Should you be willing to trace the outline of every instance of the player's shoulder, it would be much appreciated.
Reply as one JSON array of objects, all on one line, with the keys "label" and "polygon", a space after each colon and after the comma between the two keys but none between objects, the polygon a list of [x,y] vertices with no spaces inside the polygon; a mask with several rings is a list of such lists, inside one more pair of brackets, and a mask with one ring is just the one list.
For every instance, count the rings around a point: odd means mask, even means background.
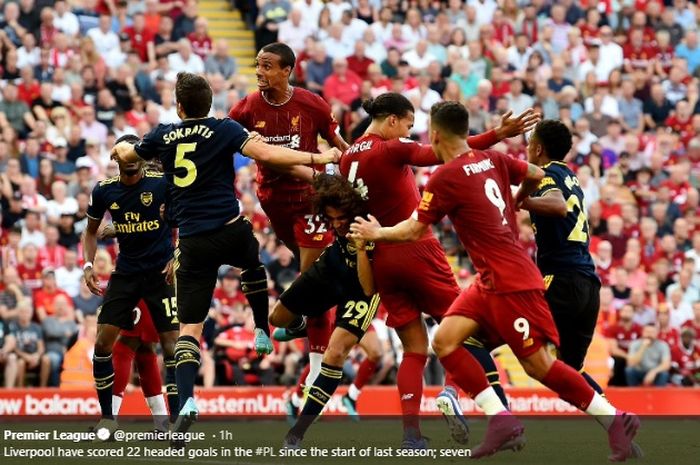
[{"label": "player's shoulder", "polygon": [[565,188],[569,190],[573,189],[573,187],[578,185],[578,180],[575,174],[565,163],[555,161],[549,163],[543,167],[545,174],[543,181],[547,180],[561,189]]},{"label": "player's shoulder", "polygon": [[112,186],[116,187],[118,185],[120,177],[118,175],[103,180],[98,183],[95,187],[95,190],[100,189],[108,189]]},{"label": "player's shoulder", "polygon": [[313,108],[317,109],[321,108],[323,109],[330,108],[328,103],[319,95],[311,91],[299,87],[295,87],[293,92],[292,101],[298,105],[307,105]]}]

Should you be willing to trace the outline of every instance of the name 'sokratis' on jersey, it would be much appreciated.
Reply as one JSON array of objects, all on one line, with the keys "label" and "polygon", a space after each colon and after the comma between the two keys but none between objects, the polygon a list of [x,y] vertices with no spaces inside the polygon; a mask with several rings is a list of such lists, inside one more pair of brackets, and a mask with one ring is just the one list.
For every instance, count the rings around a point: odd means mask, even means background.
[{"label": "name 'sokratis' on jersey", "polygon": [[160,158],[169,187],[169,199],[173,205],[167,210],[179,228],[180,237],[187,237],[219,229],[232,219],[240,214],[240,207],[236,197],[234,188],[235,174],[232,156],[237,152],[241,152],[249,138],[249,133],[238,123],[228,118],[220,119],[208,118],[190,119],[174,124],[160,125],[147,134],[135,147],[137,154],[144,159]]}]

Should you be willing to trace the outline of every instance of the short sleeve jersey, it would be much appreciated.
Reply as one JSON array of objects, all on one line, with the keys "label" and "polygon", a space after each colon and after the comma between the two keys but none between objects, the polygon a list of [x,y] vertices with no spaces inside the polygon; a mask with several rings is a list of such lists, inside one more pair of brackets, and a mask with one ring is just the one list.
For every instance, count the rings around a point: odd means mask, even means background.
[{"label": "short sleeve jersey", "polygon": [[536,231],[537,253],[537,264],[544,275],[554,274],[574,270],[592,277],[596,277],[595,265],[589,252],[589,236],[588,225],[584,203],[584,194],[575,175],[564,163],[554,161],[544,167],[545,175],[533,197],[541,197],[553,190],[560,190],[567,203],[568,214],[565,218],[547,217],[531,212],[530,215]]},{"label": "short sleeve jersey", "polygon": [[510,186],[519,184],[525,177],[528,164],[495,151],[470,151],[438,168],[428,182],[417,210],[417,220],[425,224],[438,223],[446,214],[452,222],[474,265],[480,276],[480,284],[489,291],[501,293],[540,289],[544,288],[541,274],[515,235],[512,224],[515,220],[515,211]]},{"label": "short sleeve jersey", "polygon": [[169,187],[168,197],[172,204],[167,213],[172,216],[172,222],[178,226],[180,237],[192,236],[221,228],[229,221],[240,214],[240,208],[235,193],[234,184],[235,176],[233,156],[236,152],[241,152],[249,138],[248,132],[238,123],[230,119],[202,118],[186,120],[175,124],[161,124],[145,136],[135,147],[137,154],[144,159],[160,158]]},{"label": "short sleeve jersey", "polygon": [[[338,132],[338,125],[327,102],[316,94],[302,88],[293,88],[293,94],[289,101],[282,105],[272,105],[265,100],[259,91],[245,97],[230,110],[229,117],[238,122],[248,130],[258,132],[267,143],[313,153],[318,151],[318,136],[330,142]],[[292,191],[308,189],[308,183],[288,175],[277,172],[262,164],[258,164],[257,180],[261,190],[273,188]]]},{"label": "short sleeve jersey", "polygon": [[340,171],[361,193],[368,201],[369,213],[376,217],[382,226],[390,227],[410,217],[421,199],[411,166],[411,161],[423,149],[422,145],[410,139],[399,139],[385,140],[374,134],[367,134],[356,140],[345,152],[340,162]]},{"label": "short sleeve jersey", "polygon": [[170,229],[161,217],[160,208],[166,201],[167,184],[163,174],[147,171],[139,182],[132,186],[128,186],[120,182],[118,177],[109,178],[97,184],[93,189],[87,213],[90,218],[101,221],[106,212],[110,213],[119,245],[119,253],[116,264],[116,272],[129,273],[151,270],[156,268],[161,269],[172,258],[173,252],[172,238]]}]

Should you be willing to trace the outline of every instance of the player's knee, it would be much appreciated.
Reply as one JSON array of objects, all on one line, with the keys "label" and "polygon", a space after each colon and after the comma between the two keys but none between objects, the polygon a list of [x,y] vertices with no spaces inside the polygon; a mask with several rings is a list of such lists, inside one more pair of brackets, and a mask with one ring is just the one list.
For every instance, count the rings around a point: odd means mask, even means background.
[{"label": "player's knee", "polygon": [[349,351],[343,347],[335,345],[330,345],[324,353],[323,360],[324,363],[335,366],[342,366]]},{"label": "player's knee", "polygon": [[113,346],[114,344],[109,342],[103,338],[98,338],[95,343],[94,352],[96,356],[103,357],[111,355]]},{"label": "player's knee", "polygon": [[445,336],[445,334],[438,331],[433,340],[431,345],[432,349],[438,357],[443,357],[448,355],[458,348],[459,348],[461,342],[451,340],[450,338]]},{"label": "player's knee", "polygon": [[540,351],[526,358],[520,360],[521,365],[527,374],[532,378],[539,381],[543,380],[549,371],[554,360],[544,351]]},{"label": "player's knee", "polygon": [[369,360],[375,363],[379,363],[382,359],[383,353],[381,349],[381,345],[378,343],[374,344],[368,344],[365,346],[363,346],[368,360]]}]

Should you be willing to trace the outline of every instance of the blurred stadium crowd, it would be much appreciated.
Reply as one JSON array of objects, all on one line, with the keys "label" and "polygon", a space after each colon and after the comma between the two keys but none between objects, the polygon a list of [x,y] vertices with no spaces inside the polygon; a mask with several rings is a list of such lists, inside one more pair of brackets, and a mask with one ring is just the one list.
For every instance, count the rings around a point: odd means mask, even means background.
[{"label": "blurred stadium crowd", "polygon": [[[403,92],[416,106],[414,138],[426,141],[430,105],[443,100],[459,100],[467,106],[474,134],[496,126],[502,113],[533,107],[547,118],[562,119],[574,133],[574,145],[568,160],[585,192],[592,251],[603,283],[599,331],[609,339],[611,384],[700,384],[700,219],[700,45],[697,32],[700,8],[687,0],[446,0],[328,0],[234,0],[230,7],[237,8],[255,33],[257,48],[278,40],[291,45],[298,57],[292,81],[322,95],[332,107],[347,140],[355,139],[369,123],[360,101],[387,91]],[[5,386],[92,386],[88,361],[100,297],[92,295],[82,281],[80,235],[84,229],[90,193],[96,182],[119,173],[108,152],[115,138],[127,133],[144,134],[157,124],[177,121],[173,87],[178,70],[206,73],[214,91],[212,115],[222,117],[249,89],[249,82],[238,74],[226,40],[212,41],[196,0],[121,0],[0,0],[0,190],[1,196],[0,365]],[[306,357],[304,342],[278,344],[273,355],[258,360],[253,354],[253,322],[235,269],[222,269],[204,338],[202,384],[292,384]],[[297,276],[297,263],[289,250],[278,242],[255,198],[256,165],[237,155],[236,185],[244,212],[254,225],[269,274],[271,302]],[[449,223],[442,223],[438,232],[462,287],[473,279],[471,265]],[[401,349],[394,334],[379,321],[375,323],[386,349],[374,383],[392,383]],[[94,265],[106,284],[118,247],[105,239]],[[518,136],[495,147],[519,158],[526,158],[526,139]],[[527,214],[521,217],[521,240],[535,256],[534,233]],[[434,359],[426,369],[427,382],[441,384],[442,372]],[[432,169],[416,169],[416,182],[423,187]],[[346,365],[349,380],[362,354],[358,351]],[[644,339],[650,342],[643,357],[636,356]]]}]

